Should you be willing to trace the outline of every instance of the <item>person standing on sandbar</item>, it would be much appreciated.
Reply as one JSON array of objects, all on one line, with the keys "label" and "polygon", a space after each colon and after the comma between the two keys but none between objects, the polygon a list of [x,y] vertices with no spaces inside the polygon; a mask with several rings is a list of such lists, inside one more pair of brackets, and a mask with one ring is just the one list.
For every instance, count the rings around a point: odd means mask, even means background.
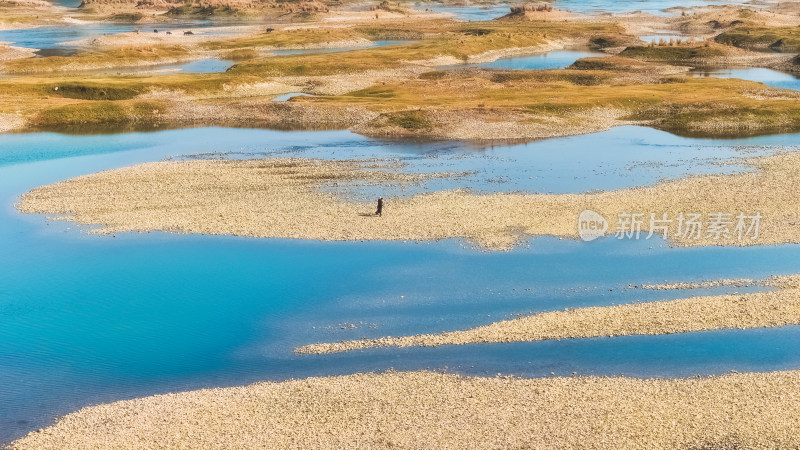
[{"label": "person standing on sandbar", "polygon": [[375,214],[378,216],[382,216],[383,202],[383,198],[381,197],[380,196],[377,202],[377,209]]}]

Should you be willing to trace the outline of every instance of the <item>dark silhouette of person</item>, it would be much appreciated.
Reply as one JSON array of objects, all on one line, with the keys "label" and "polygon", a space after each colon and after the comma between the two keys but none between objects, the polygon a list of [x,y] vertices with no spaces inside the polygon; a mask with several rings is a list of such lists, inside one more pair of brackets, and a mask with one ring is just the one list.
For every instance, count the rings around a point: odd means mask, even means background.
[{"label": "dark silhouette of person", "polygon": [[375,214],[379,216],[382,216],[383,202],[382,196],[381,198],[380,196],[377,202],[377,209]]}]

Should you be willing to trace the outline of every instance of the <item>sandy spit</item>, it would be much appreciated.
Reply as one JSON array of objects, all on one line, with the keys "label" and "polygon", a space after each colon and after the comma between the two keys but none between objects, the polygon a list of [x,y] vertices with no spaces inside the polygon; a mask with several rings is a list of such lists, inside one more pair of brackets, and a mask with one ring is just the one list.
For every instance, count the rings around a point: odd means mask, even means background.
[{"label": "sandy spit", "polygon": [[712,288],[725,286],[740,287],[747,287],[755,285],[765,285],[765,282],[761,282],[757,280],[747,279],[723,279],[719,280],[705,280],[693,282],[683,282],[652,284],[644,284],[636,287],[648,290],[687,290],[707,288]]},{"label": "sandy spit", "polygon": [[[587,208],[602,215],[608,222],[607,238],[613,238],[617,229],[629,230],[632,220],[623,214],[641,214],[639,239],[647,238],[652,213],[659,220],[665,214],[674,221],[660,230],[655,222],[654,231],[683,246],[800,243],[800,151],[751,160],[757,171],[731,175],[698,176],[644,187],[587,194],[477,194],[466,191],[439,191],[406,198],[386,199],[384,217],[369,216],[375,205],[352,201],[319,191],[323,183],[345,182],[355,176],[380,185],[388,176],[383,170],[352,171],[354,162],[327,162],[311,160],[277,160],[158,162],[93,174],[34,189],[22,196],[17,208],[26,213],[64,214],[64,220],[101,225],[99,233],[164,230],[172,232],[329,240],[433,240],[462,237],[487,249],[508,250],[531,234],[578,237],[578,215]],[[752,232],[735,233],[737,213],[749,215],[761,214],[757,236]],[[715,227],[728,233],[713,233],[709,220],[716,211],[731,215],[731,223]],[[701,214],[701,227],[690,227],[687,221],[678,235],[678,214]],[[625,233],[621,238],[635,238],[635,233]]]},{"label": "sandy spit", "polygon": [[[146,23],[141,25],[140,32],[129,32],[110,34],[70,41],[64,44],[68,45],[89,47],[93,50],[104,50],[117,48],[162,45],[196,45],[203,42],[233,39],[249,36],[264,31],[262,26],[224,26],[214,27],[212,32],[206,28],[162,29],[157,33],[153,32],[159,29],[159,23]],[[192,35],[185,35],[184,32],[192,32]],[[169,30],[170,34],[166,34]]]},{"label": "sandy spit", "polygon": [[429,372],[388,372],[254,384],[249,386],[168,394],[89,407],[63,417],[51,427],[35,432],[11,444],[15,449],[114,448],[203,448],[348,449],[352,448],[459,449],[529,448],[534,449],[624,449],[735,448],[760,449],[799,448],[800,436],[800,370],[762,374],[752,373],[688,379],[649,379],[588,377],[525,379],[511,377],[479,378]]},{"label": "sandy spit", "polygon": [[[304,92],[316,95],[340,95],[383,83],[394,82],[400,79],[413,78],[431,69],[427,66],[415,65],[409,65],[401,68],[372,70],[360,72],[357,77],[347,74],[342,74],[318,76],[286,76],[278,78],[281,82],[307,86]],[[367,119],[363,117],[362,121]]]},{"label": "sandy spit", "polygon": [[12,46],[5,42],[0,42],[0,62],[13,60],[16,59],[26,58],[35,56],[35,50],[26,48]]},{"label": "sandy spit", "polygon": [[217,53],[204,51],[198,51],[189,55],[174,57],[163,57],[157,60],[146,60],[148,59],[136,60],[133,59],[121,61],[99,61],[86,63],[79,60],[72,60],[64,65],[53,67],[35,67],[17,68],[9,67],[5,68],[5,72],[12,75],[23,75],[46,74],[61,72],[73,72],[112,71],[115,69],[125,69],[142,68],[142,73],[146,73],[149,68],[157,68],[164,65],[179,64],[214,57]]},{"label": "sandy spit", "polygon": [[800,289],[796,288],[800,275],[787,279],[787,284],[793,286],[769,292],[715,296],[704,296],[675,300],[597,307],[591,307],[541,313],[530,316],[502,321],[466,330],[412,336],[354,340],[331,343],[312,344],[295,349],[299,353],[310,354],[333,353],[367,348],[454,345],[548,340],[555,339],[637,335],[655,335],[723,329],[740,329],[800,325]]}]

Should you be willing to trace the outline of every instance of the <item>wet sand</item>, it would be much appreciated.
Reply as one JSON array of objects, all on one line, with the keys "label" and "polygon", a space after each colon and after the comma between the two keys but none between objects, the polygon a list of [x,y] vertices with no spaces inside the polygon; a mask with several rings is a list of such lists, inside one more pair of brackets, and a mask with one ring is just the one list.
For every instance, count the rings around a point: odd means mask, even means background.
[{"label": "wet sand", "polygon": [[562,310],[502,321],[466,330],[411,336],[353,340],[331,343],[312,344],[295,349],[297,353],[308,354],[333,353],[367,348],[454,345],[532,341],[556,339],[623,336],[634,335],[656,335],[725,329],[740,329],[800,325],[800,276],[781,278],[779,283],[782,287],[776,291],[716,296],[702,296],[675,300]]},{"label": "wet sand", "polygon": [[[159,23],[143,23],[139,32],[128,32],[100,35],[82,39],[65,42],[64,45],[81,46],[97,51],[119,48],[134,48],[141,47],[145,48],[155,45],[184,45],[193,46],[205,42],[239,38],[263,33],[263,27],[254,25],[240,26],[219,26],[212,28],[193,28],[188,24],[186,28],[166,29],[159,29]],[[186,32],[192,32],[187,36]],[[159,30],[158,34],[153,32]]]},{"label": "wet sand", "polygon": [[29,49],[20,47],[16,47],[5,42],[0,42],[0,62],[8,61],[16,59],[26,58],[35,56],[35,52],[33,49]]},{"label": "wet sand", "polygon": [[[508,250],[529,236],[546,235],[578,238],[578,218],[582,210],[595,210],[608,221],[607,234],[634,229],[633,220],[621,214],[639,214],[640,240],[649,234],[651,213],[660,220],[666,213],[673,222],[661,229],[654,223],[654,232],[665,235],[673,243],[686,246],[719,245],[761,245],[800,242],[800,151],[751,160],[757,171],[731,175],[697,176],[645,187],[588,194],[477,194],[466,191],[439,191],[406,198],[387,199],[383,217],[372,216],[374,204],[357,202],[319,191],[320,185],[333,183],[366,182],[377,185],[398,180],[419,181],[419,176],[388,172],[385,167],[362,170],[369,161],[332,162],[296,159],[284,160],[158,162],[98,173],[37,188],[23,195],[17,206],[22,212],[65,215],[60,219],[101,226],[92,233],[163,230],[171,232],[327,240],[435,240],[460,237],[490,250]],[[710,216],[719,211],[731,215],[727,233],[711,234]],[[737,233],[735,216],[741,213],[750,216],[761,214],[756,237],[755,228]],[[702,214],[700,232],[688,225],[689,214]],[[682,224],[676,219],[683,212],[687,221]],[[622,238],[636,238],[636,233],[625,233]],[[742,220],[748,229],[754,220]]]},{"label": "wet sand", "polygon": [[797,448],[800,444],[800,371],[759,374],[734,374],[704,378],[676,379],[649,379],[588,377],[527,379],[509,377],[481,378],[426,372],[392,372],[309,379],[162,395],[89,407],[63,417],[56,424],[11,444],[18,449],[109,448],[403,448],[494,449],[499,448],[574,449],[779,448]]},{"label": "wet sand", "polygon": [[[213,55],[225,54],[225,51],[213,51],[201,50],[197,45],[206,42],[222,42],[231,41],[240,38],[263,36],[263,27],[258,25],[236,26],[223,26],[211,28],[162,29],[159,33],[153,33],[153,29],[158,29],[158,24],[145,24],[139,33],[131,32],[112,34],[66,42],[67,45],[90,47],[94,50],[102,49],[104,50],[122,48],[147,48],[154,45],[184,45],[198,51]],[[267,53],[274,50],[301,49],[322,49],[356,47],[365,47],[371,45],[372,41],[362,38],[349,39],[309,44],[299,44],[286,47],[258,46],[259,51]],[[193,32],[185,36],[184,32]]]}]

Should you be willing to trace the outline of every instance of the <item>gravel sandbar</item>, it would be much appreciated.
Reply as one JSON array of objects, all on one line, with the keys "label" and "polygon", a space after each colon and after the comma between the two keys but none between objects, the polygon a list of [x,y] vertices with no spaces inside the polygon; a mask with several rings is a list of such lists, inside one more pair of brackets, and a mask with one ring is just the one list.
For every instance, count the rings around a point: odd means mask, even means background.
[{"label": "gravel sandbar", "polygon": [[[189,161],[149,163],[75,178],[35,189],[23,195],[17,207],[25,213],[63,214],[62,219],[101,226],[95,233],[165,230],[174,232],[326,240],[434,240],[463,237],[487,249],[508,250],[532,234],[578,238],[578,218],[583,210],[594,210],[608,221],[607,235],[621,229],[628,231],[623,214],[639,214],[639,239],[648,236],[650,213],[660,219],[665,214],[673,221],[666,226],[666,238],[680,246],[800,243],[800,151],[751,160],[757,170],[740,174],[700,176],[660,183],[654,186],[595,193],[557,195],[514,193],[480,194],[462,190],[440,191],[404,198],[387,198],[382,218],[373,216],[375,204],[352,201],[319,190],[320,185],[358,180],[375,184],[421,179],[418,175],[391,173],[383,169],[362,170],[361,165],[371,162],[270,159],[241,161]],[[736,215],[761,216],[757,229],[736,234]],[[726,213],[729,221],[723,233],[713,234],[707,221],[716,213]],[[682,228],[677,219],[680,214],[700,214],[701,227],[692,233],[687,221]],[[665,234],[665,230],[654,227],[654,233]],[[619,237],[634,238],[634,232]]]},{"label": "gravel sandbar", "polygon": [[470,329],[433,334],[423,334],[411,336],[353,340],[331,343],[312,344],[298,348],[295,352],[309,354],[333,353],[367,348],[454,345],[548,340],[555,339],[634,335],[655,335],[723,329],[740,329],[800,325],[800,275],[771,280],[770,284],[782,286],[778,290],[765,292],[714,296],[702,296],[682,299],[597,307],[590,307],[540,313],[534,315],[501,321]]},{"label": "gravel sandbar", "polygon": [[800,370],[760,374],[734,374],[704,378],[678,379],[653,379],[582,377],[525,379],[510,377],[480,378],[428,372],[386,372],[299,380],[153,396],[85,408],[60,419],[56,424],[12,443],[16,449],[113,448],[210,448],[341,449],[348,448],[465,449],[529,448],[534,449],[627,449],[732,448],[765,449],[800,447]]}]

